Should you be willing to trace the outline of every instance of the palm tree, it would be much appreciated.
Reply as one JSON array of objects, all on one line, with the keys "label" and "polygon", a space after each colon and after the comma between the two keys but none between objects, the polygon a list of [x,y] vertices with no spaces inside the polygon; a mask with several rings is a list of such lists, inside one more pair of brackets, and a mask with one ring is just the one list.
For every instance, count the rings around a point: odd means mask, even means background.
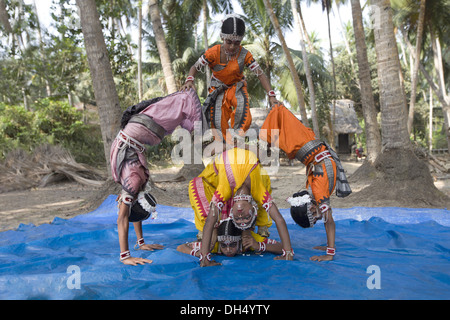
[{"label": "palm tree", "polygon": [[420,54],[422,43],[422,39],[423,33],[425,12],[426,4],[426,0],[420,0],[420,10],[418,22],[416,41],[416,45],[415,58],[414,68],[412,71],[410,103],[409,109],[408,120],[408,132],[411,133],[412,129],[413,122],[414,116],[414,110],[416,98],[416,90],[418,79],[418,75],[420,59]]},{"label": "palm tree", "polygon": [[353,23],[357,56],[359,71],[359,78],[361,97],[363,109],[363,113],[365,124],[367,155],[367,161],[372,164],[378,156],[381,150],[381,139],[377,119],[377,114],[374,101],[371,81],[370,70],[367,54],[367,48],[365,40],[365,35],[362,17],[362,12],[359,0],[351,0]]},{"label": "palm tree", "polygon": [[[375,45],[380,92],[382,143],[382,152],[376,160],[374,166],[377,170],[378,178],[368,187],[359,192],[358,196],[365,200],[371,198],[383,196],[383,200],[390,199],[405,199],[405,205],[412,205],[412,201],[426,205],[436,204],[447,205],[449,199],[434,186],[432,177],[427,166],[417,158],[413,152],[407,129],[406,100],[403,92],[399,75],[399,69],[400,65],[397,44],[394,33],[394,26],[392,20],[392,11],[389,0],[372,0],[372,5],[378,7],[379,22],[374,30]],[[383,194],[379,195],[381,189]]]},{"label": "palm tree", "polygon": [[392,15],[391,8],[388,0],[378,0],[372,1],[374,6],[379,6],[379,28],[374,30],[376,51],[378,64],[378,73],[380,90],[382,130],[382,139],[384,149],[391,149],[400,148],[407,149],[411,148],[407,131],[406,120],[406,100],[403,94],[401,94],[402,90],[401,83],[398,75],[399,65],[400,67],[397,45],[393,30]]},{"label": "palm tree", "polygon": [[105,158],[108,170],[110,176],[110,147],[120,127],[121,110],[112,72],[105,41],[103,35],[95,0],[77,0],[77,4],[79,8],[82,30],[84,37],[86,52],[90,68],[95,97],[97,103],[104,148]]},{"label": "palm tree", "polygon": [[[262,0],[256,1],[245,1],[241,2],[242,7],[247,16],[245,19],[246,23],[246,36],[243,45],[251,52],[262,68],[274,89],[278,88],[278,75],[283,65],[277,61],[282,54],[282,50],[279,44],[272,40],[275,34],[275,30],[267,14],[266,9]],[[248,85],[248,89],[251,96],[258,99],[263,100],[266,98],[266,93],[256,76],[251,73],[247,75]],[[290,22],[282,20],[282,24],[286,25]]]},{"label": "palm tree", "polygon": [[[182,5],[185,12],[188,12],[199,21],[201,16],[202,24],[202,35],[204,48],[205,52],[209,47],[208,30],[208,24],[210,21],[210,8],[213,15],[214,14],[228,14],[233,12],[233,6],[231,2],[222,0],[183,0]],[[211,77],[211,72],[209,68],[205,68],[206,78],[208,84]]]},{"label": "palm tree", "polygon": [[[436,95],[443,108],[445,124],[447,135],[447,142],[450,150],[450,95],[445,85],[447,79],[443,72],[447,71],[442,62],[442,52],[447,49],[445,43],[449,43],[448,38],[448,30],[450,26],[450,2],[446,0],[435,0],[426,2],[425,6],[423,38],[421,52],[422,50],[422,59],[419,59],[419,69]],[[407,44],[411,59],[415,62],[415,51],[410,43],[409,38],[413,38],[417,34],[418,18],[420,14],[420,7],[418,1],[404,0],[392,0],[392,6],[395,11],[394,21],[401,31],[406,44]],[[411,66],[411,75],[415,69]],[[425,46],[426,42],[429,45]]]},{"label": "palm tree", "polygon": [[151,19],[155,36],[156,42],[158,48],[159,54],[168,92],[172,93],[177,91],[177,88],[174,73],[173,73],[171,60],[169,52],[164,33],[162,26],[160,12],[157,0],[149,0],[149,12]]},{"label": "palm tree", "polygon": [[291,55],[289,49],[286,44],[277,18],[274,13],[270,0],[263,0],[265,6],[270,19],[273,25],[279,39],[288,62],[289,69],[291,73],[295,85],[297,96],[297,98],[300,110],[301,117],[303,124],[309,127],[306,111],[305,101],[303,95],[302,86],[297,72]]},{"label": "palm tree", "polygon": [[320,137],[319,127],[316,113],[315,94],[314,85],[312,79],[310,67],[303,34],[307,32],[302,28],[302,24],[300,19],[299,12],[297,9],[299,5],[296,0],[291,0],[291,4],[292,12],[297,29],[297,31],[300,37],[300,42],[302,50],[302,55],[304,68],[307,80],[309,92],[310,101],[311,115],[313,126],[313,130],[316,136],[316,137]]},{"label": "palm tree", "polygon": [[142,67],[142,21],[143,17],[142,6],[143,5],[142,0],[140,0],[138,4],[138,63],[138,74],[137,78],[138,86],[138,97],[139,101],[143,101],[143,88]]}]

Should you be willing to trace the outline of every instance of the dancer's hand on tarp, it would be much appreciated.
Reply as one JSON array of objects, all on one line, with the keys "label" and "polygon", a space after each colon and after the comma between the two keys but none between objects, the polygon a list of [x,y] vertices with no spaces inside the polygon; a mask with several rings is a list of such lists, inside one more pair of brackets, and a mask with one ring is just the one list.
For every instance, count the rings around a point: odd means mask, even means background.
[{"label": "dancer's hand on tarp", "polygon": [[160,250],[164,248],[164,246],[159,244],[144,244],[139,247],[140,250],[154,251],[152,250]]},{"label": "dancer's hand on tarp", "polygon": [[329,255],[323,255],[319,256],[313,256],[309,259],[312,261],[331,261],[333,260],[333,256]]},{"label": "dancer's hand on tarp", "polygon": [[291,261],[293,260],[293,256],[291,255],[279,255],[281,256],[277,256],[273,259],[276,260],[287,260]]},{"label": "dancer's hand on tarp", "polygon": [[215,266],[220,265],[222,264],[214,260],[202,259],[200,262],[200,266],[202,267]]},{"label": "dancer's hand on tarp", "polygon": [[[333,260],[333,256],[331,255],[325,255],[317,256],[315,255],[310,258],[311,261],[331,261]],[[316,246],[312,248],[314,249],[324,251],[326,251],[327,250],[327,246]]]},{"label": "dancer's hand on tarp", "polygon": [[134,265],[132,266],[143,265],[147,263],[150,264],[154,261],[148,259],[132,257],[130,257],[126,259],[121,261],[123,264],[128,265]]}]

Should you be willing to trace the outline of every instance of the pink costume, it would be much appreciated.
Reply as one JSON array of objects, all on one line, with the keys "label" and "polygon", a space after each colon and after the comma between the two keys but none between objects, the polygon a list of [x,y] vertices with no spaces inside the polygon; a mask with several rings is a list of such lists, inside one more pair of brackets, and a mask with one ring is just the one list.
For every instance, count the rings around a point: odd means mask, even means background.
[{"label": "pink costume", "polygon": [[149,177],[149,172],[145,155],[145,145],[155,145],[159,144],[164,136],[170,134],[179,126],[191,132],[194,130],[194,121],[202,121],[201,104],[197,95],[193,89],[188,91],[178,92],[165,97],[150,105],[140,112],[132,116],[124,128],[121,130],[112,144],[110,156],[111,170],[114,181],[120,183],[124,191],[134,198],[145,186]]}]

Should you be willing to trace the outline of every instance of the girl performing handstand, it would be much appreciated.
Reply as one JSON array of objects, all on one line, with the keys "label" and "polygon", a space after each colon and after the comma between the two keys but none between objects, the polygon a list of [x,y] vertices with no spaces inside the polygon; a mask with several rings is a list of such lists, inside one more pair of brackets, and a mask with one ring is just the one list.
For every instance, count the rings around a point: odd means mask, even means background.
[{"label": "girl performing handstand", "polygon": [[145,244],[142,231],[142,220],[146,219],[155,211],[156,201],[149,193],[144,192],[149,176],[149,172],[145,155],[145,145],[156,145],[160,143],[164,136],[170,134],[179,126],[191,132],[194,128],[194,122],[202,120],[201,105],[195,90],[180,91],[165,97],[144,101],[127,109],[122,118],[121,129],[111,146],[111,168],[114,181],[121,184],[122,192],[118,198],[119,206],[118,221],[117,219],[120,249],[120,261],[125,264],[131,265],[151,263],[151,260],[132,257],[128,245],[128,236],[129,222],[133,222],[138,241],[136,247],[146,250],[162,249],[161,245],[151,245]]}]

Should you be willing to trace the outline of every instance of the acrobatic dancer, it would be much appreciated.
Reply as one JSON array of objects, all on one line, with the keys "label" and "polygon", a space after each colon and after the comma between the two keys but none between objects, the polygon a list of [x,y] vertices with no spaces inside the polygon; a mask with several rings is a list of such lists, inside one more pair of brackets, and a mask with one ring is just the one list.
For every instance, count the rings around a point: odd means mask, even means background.
[{"label": "acrobatic dancer", "polygon": [[[351,190],[345,175],[344,170],[336,153],[328,144],[316,138],[313,131],[305,125],[282,104],[276,104],[271,109],[260,130],[260,138],[271,144],[275,144],[286,153],[289,159],[298,159],[307,167],[307,176],[306,189],[296,193],[287,199],[291,206],[291,215],[295,222],[304,228],[313,227],[316,221],[323,218],[327,237],[327,245],[313,248],[326,251],[326,255],[314,256],[309,259],[316,261],[332,261],[336,251],[335,240],[335,224],[330,203],[330,198],[336,186],[336,196],[344,197],[350,194]],[[278,135],[272,135],[272,129],[278,129]]]},{"label": "acrobatic dancer", "polygon": [[177,92],[168,96],[145,101],[129,108],[124,113],[121,123],[121,129],[112,144],[110,156],[112,176],[115,182],[120,183],[122,187],[122,191],[118,198],[118,204],[119,210],[117,219],[120,249],[120,261],[125,264],[132,265],[151,263],[151,260],[131,256],[128,244],[128,238],[129,222],[133,222],[137,238],[136,248],[144,250],[162,249],[163,245],[155,244],[145,244],[142,231],[142,221],[154,214],[156,201],[152,195],[144,191],[149,178],[149,172],[145,154],[145,145],[156,145],[160,143],[164,136],[171,134],[178,125],[192,133],[195,121],[202,121],[201,104],[195,90],[187,90],[182,92]]},{"label": "acrobatic dancer", "polygon": [[220,264],[210,258],[211,245],[215,243],[213,236],[213,230],[219,225],[220,221],[230,218],[238,229],[247,230],[258,225],[258,233],[263,236],[268,237],[268,229],[272,224],[272,220],[275,221],[282,245],[282,255],[274,258],[277,259],[292,260],[294,255],[291,245],[286,223],[275,204],[270,193],[270,181],[268,175],[263,173],[261,165],[253,152],[244,149],[234,148],[226,151],[216,157],[212,165],[207,167],[199,177],[192,180],[189,187],[190,199],[196,215],[196,225],[199,230],[203,229],[200,253],[200,266],[211,266]]},{"label": "acrobatic dancer", "polygon": [[[209,67],[212,71],[208,95],[204,103],[204,112],[209,125],[213,130],[216,140],[223,141],[230,144],[231,138],[242,136],[250,127],[252,120],[246,81],[243,73],[244,67],[248,67],[258,78],[267,94],[271,105],[277,102],[276,95],[272,89],[269,80],[257,62],[249,51],[240,45],[245,33],[245,21],[237,15],[232,14],[225,17],[222,24],[220,36],[223,42],[208,49],[191,68],[185,82],[184,89],[195,89],[194,82],[197,72]],[[231,137],[227,136],[227,128],[231,134]]]},{"label": "acrobatic dancer", "polygon": [[[217,229],[217,236],[212,238],[217,238],[217,242],[213,240],[215,246],[211,249],[211,253],[218,254],[222,254],[228,257],[232,257],[245,252],[255,252],[260,254],[267,252],[278,254],[282,254],[282,245],[281,243],[271,239],[263,237],[249,230],[244,231],[237,228],[230,218],[222,221]],[[199,240],[179,245],[176,250],[188,254],[199,257],[201,248],[201,240]]]}]

